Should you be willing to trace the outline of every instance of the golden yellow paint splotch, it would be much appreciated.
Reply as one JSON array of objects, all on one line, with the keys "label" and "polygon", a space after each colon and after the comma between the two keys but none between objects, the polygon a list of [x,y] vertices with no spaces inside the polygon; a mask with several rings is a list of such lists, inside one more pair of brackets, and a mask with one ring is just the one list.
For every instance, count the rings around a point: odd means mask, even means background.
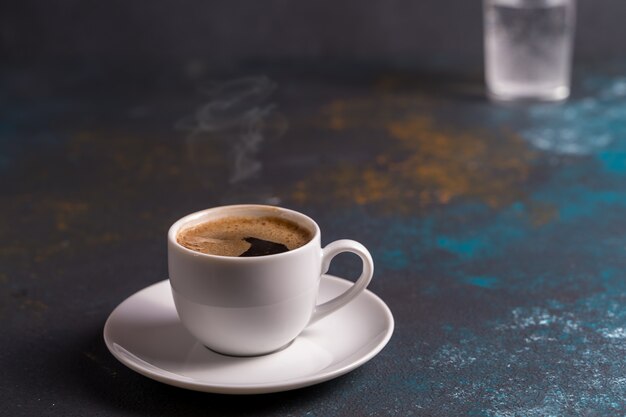
[{"label": "golden yellow paint splotch", "polygon": [[420,100],[412,100],[405,97],[398,100],[387,98],[376,103],[359,100],[354,103],[336,101],[322,111],[328,115],[328,128],[354,135],[363,129],[379,134],[384,143],[379,153],[368,163],[355,163],[348,157],[335,166],[314,173],[297,182],[290,196],[299,203],[324,202],[339,204],[378,205],[393,210],[410,210],[417,207],[447,204],[459,198],[475,199],[494,207],[500,207],[519,199],[523,193],[523,185],[530,175],[534,154],[521,139],[511,133],[478,131],[467,129],[443,128]]}]

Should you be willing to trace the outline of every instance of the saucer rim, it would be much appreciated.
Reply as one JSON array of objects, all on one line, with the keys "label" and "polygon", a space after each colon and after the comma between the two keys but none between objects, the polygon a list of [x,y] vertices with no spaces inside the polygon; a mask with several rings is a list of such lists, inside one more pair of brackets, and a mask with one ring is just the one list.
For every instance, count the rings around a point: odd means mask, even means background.
[{"label": "saucer rim", "polygon": [[[356,360],[336,369],[326,372],[315,372],[311,374],[281,382],[238,384],[227,383],[219,384],[184,380],[185,376],[177,374],[149,363],[148,364],[163,372],[170,373],[174,377],[167,377],[158,372],[152,371],[131,358],[118,352],[114,345],[126,350],[124,347],[114,342],[110,333],[110,328],[113,317],[119,308],[130,299],[142,292],[159,285],[167,285],[170,280],[166,279],[140,289],[125,299],[111,312],[106,321],[103,330],[104,341],[108,349],[115,358],[130,369],[148,378],[173,386],[196,391],[220,394],[259,394],[289,391],[325,382],[343,375],[361,366],[380,353],[390,340],[395,327],[395,322],[391,311],[385,302],[368,288],[357,297],[362,297],[365,293],[377,304],[385,318],[386,324],[386,332],[381,340],[372,348]],[[342,278],[327,274],[323,274],[321,278],[345,284],[353,284],[353,282]]]}]

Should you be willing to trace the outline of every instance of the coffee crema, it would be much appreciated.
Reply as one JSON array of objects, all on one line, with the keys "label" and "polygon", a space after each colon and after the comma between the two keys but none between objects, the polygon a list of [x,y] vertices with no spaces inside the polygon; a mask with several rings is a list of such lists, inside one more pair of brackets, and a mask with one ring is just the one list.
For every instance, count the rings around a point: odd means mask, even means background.
[{"label": "coffee crema", "polygon": [[188,249],[202,253],[223,256],[242,257],[270,255],[289,251],[302,246],[310,241],[313,237],[310,231],[289,220],[271,216],[257,217],[232,216],[205,222],[179,231],[176,238],[178,243]]}]

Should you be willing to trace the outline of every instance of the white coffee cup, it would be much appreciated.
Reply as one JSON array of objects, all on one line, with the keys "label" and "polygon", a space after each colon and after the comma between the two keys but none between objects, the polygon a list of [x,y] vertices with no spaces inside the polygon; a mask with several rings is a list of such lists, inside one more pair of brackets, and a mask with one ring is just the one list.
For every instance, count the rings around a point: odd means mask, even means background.
[{"label": "white coffee cup", "polygon": [[[266,354],[279,350],[288,345],[308,326],[347,304],[366,288],[373,274],[373,262],[369,251],[361,244],[352,240],[338,240],[321,249],[320,228],[311,218],[298,212],[283,208],[259,205],[235,205],[212,208],[187,215],[172,225],[168,233],[168,256],[169,276],[175,305],[180,319],[185,328],[205,346],[219,353],[237,356],[250,356]],[[312,239],[303,246],[283,253],[253,257],[230,257],[201,253],[185,248],[177,242],[177,234],[181,229],[216,219],[234,217],[276,217],[292,221],[311,232]],[[332,300],[318,305],[316,301],[322,274],[327,272],[332,258],[342,252],[353,252],[362,259],[362,273],[350,289]]]}]

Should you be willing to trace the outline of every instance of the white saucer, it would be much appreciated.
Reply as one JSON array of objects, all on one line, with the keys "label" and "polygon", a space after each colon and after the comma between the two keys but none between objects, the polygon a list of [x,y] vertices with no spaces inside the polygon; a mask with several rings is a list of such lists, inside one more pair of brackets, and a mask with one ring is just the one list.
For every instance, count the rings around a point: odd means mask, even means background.
[{"label": "white saucer", "polygon": [[[123,302],[111,313],[104,327],[104,337],[107,347],[116,358],[131,369],[148,377],[164,383],[193,390],[217,393],[240,394],[266,393],[290,390],[326,381],[344,374],[360,366],[380,352],[390,339],[394,326],[393,316],[384,302],[370,291],[366,290],[349,304],[306,329],[291,345],[279,352],[259,357],[239,358],[220,355],[206,348],[194,339],[180,324],[173,302],[169,280],[164,280],[134,294]],[[319,299],[320,303],[332,298],[346,290],[353,283],[336,277],[324,275],[321,281]]]}]

